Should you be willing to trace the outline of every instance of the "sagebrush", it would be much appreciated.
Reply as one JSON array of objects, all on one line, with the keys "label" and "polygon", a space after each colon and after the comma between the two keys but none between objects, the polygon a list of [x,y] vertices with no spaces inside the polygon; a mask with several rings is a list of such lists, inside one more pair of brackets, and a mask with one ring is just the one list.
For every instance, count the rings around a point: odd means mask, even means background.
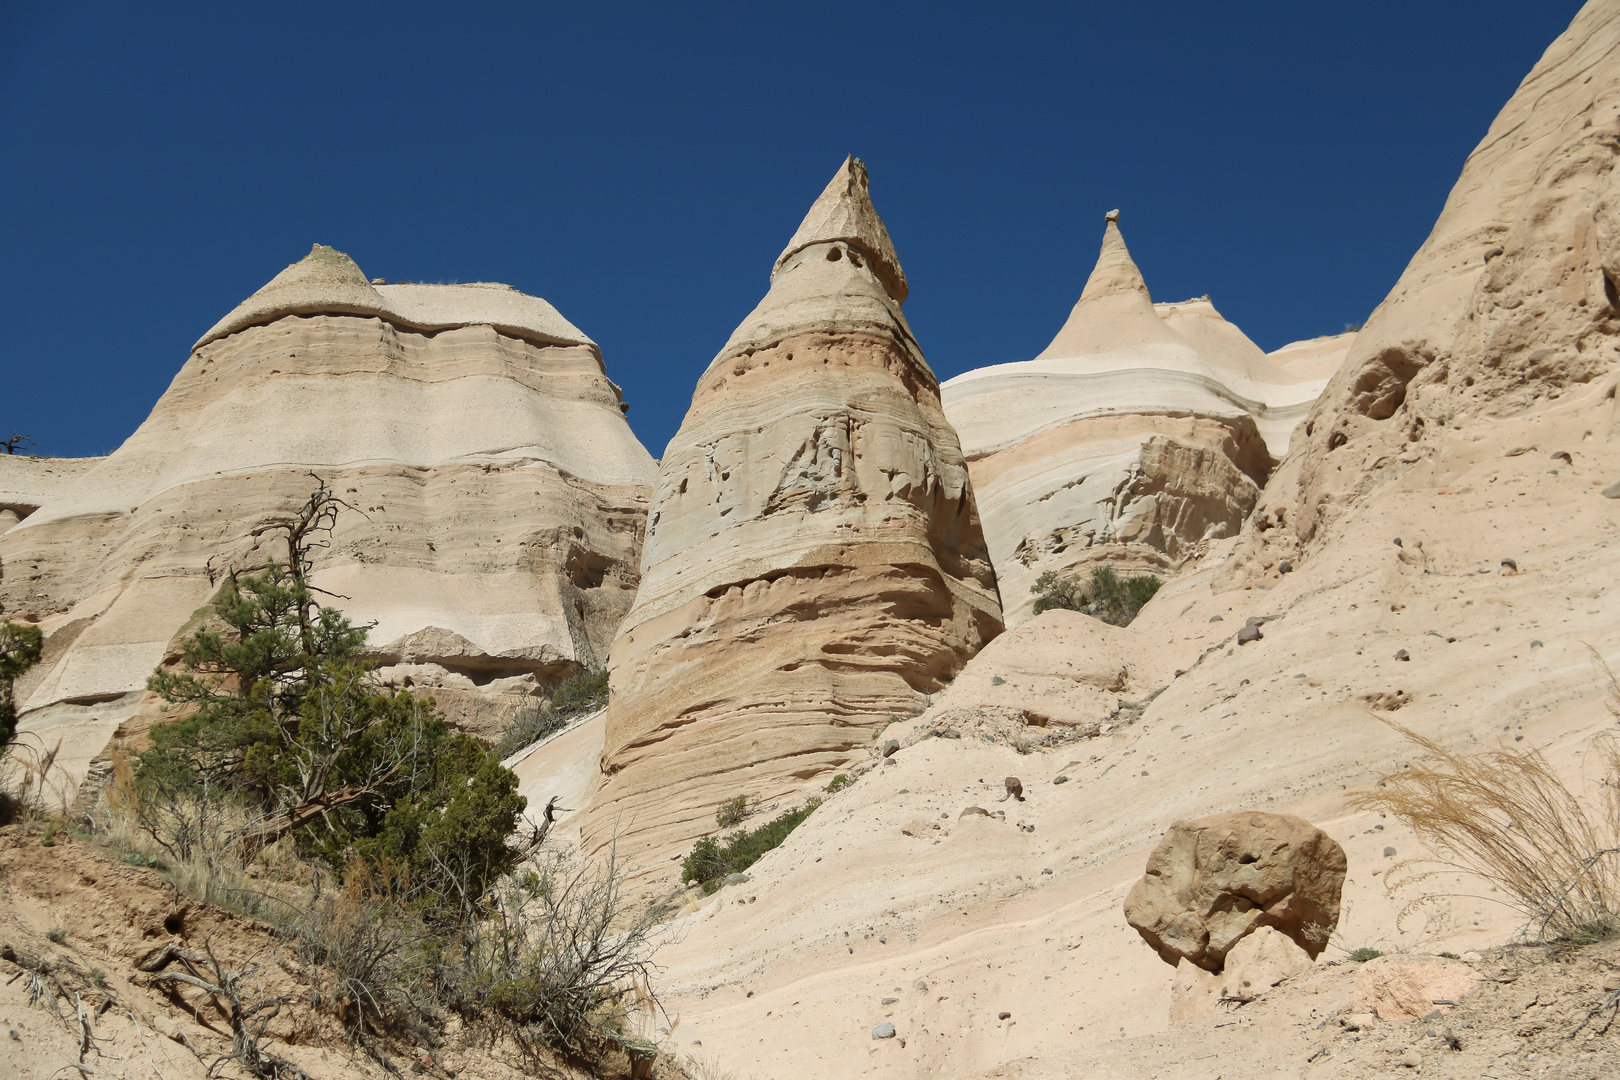
[{"label": "sagebrush", "polygon": [[1122,578],[1110,567],[1094,567],[1091,572],[1089,582],[1084,583],[1076,576],[1062,577],[1055,571],[1046,571],[1038,577],[1031,590],[1037,597],[1032,609],[1036,615],[1051,609],[1073,610],[1088,614],[1114,625],[1124,626],[1129,624],[1156,593],[1163,583],[1159,578],[1150,574]]}]

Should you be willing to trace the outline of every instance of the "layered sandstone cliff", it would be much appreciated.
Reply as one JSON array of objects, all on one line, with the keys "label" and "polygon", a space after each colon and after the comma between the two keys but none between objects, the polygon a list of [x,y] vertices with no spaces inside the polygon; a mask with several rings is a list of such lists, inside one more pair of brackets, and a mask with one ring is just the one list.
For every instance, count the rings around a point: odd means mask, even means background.
[{"label": "layered sandstone cliff", "polygon": [[[1577,472],[1593,454],[1592,441],[1613,437],[1616,372],[1620,370],[1620,206],[1614,171],[1620,140],[1620,12],[1612,2],[1587,4],[1524,80],[1469,158],[1432,232],[1356,340],[1346,362],[1321,397],[1268,491],[1225,582],[1251,585],[1277,577],[1279,563],[1313,557],[1337,532],[1341,518],[1375,491],[1414,473],[1433,478],[1448,471],[1447,433],[1541,413],[1571,413],[1594,399],[1610,410],[1567,446],[1538,448],[1538,464]],[[1568,460],[1546,458],[1560,450]]]},{"label": "layered sandstone cliff", "polygon": [[600,786],[584,835],[597,848],[617,831],[622,851],[660,854],[713,828],[715,805],[740,794],[771,801],[831,773],[865,748],[888,717],[911,715],[1002,627],[995,582],[959,441],[940,408],[937,382],[900,310],[907,284],[888,234],[870,201],[865,167],[852,158],[837,172],[775,264],[769,292],[702,374],[685,421],[665,452],[650,509],[640,590],[612,651],[612,689]]},{"label": "layered sandstone cliff", "polygon": [[225,573],[286,556],[274,523],[303,501],[320,477],[357,510],[341,514],[329,548],[316,554],[316,579],[357,622],[375,622],[370,642],[394,682],[430,687],[470,724],[499,722],[488,691],[538,692],[571,669],[601,664],[634,593],[646,502],[656,465],[630,431],[596,345],[542,300],[501,285],[373,285],[343,253],[317,246],[205,334],[147,420],[116,452],[86,469],[0,538],[8,611],[37,618],[49,634],[46,658],[22,689],[23,727],[68,736],[65,761],[83,763],[132,710],[174,635],[209,598]]},{"label": "layered sandstone cliff", "polygon": [[1010,626],[1027,618],[1034,602],[1030,589],[1044,571],[1081,575],[1092,565],[1107,564],[1125,572],[1167,573],[1205,541],[1236,535],[1254,507],[1273,465],[1349,345],[1348,335],[1294,344],[1269,357],[1215,309],[1208,297],[1156,306],[1125,245],[1115,212],[1108,214],[1099,260],[1070,316],[1050,345],[1034,360],[976,369],[944,383],[943,402],[968,457]]}]

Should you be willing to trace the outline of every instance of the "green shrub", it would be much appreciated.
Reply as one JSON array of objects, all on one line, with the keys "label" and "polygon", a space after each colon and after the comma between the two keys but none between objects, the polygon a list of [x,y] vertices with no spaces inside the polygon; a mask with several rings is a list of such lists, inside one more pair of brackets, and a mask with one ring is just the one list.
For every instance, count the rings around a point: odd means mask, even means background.
[{"label": "green shrub", "polygon": [[739,824],[747,817],[749,812],[747,795],[739,795],[723,803],[716,812],[716,823],[721,828],[727,828]]},{"label": "green shrub", "polygon": [[1055,571],[1047,571],[1040,575],[1030,591],[1038,596],[1033,608],[1035,614],[1056,608],[1084,612],[1113,625],[1127,626],[1162,586],[1162,581],[1154,575],[1137,575],[1123,579],[1110,567],[1095,567],[1091,572],[1089,584],[1082,584],[1077,576],[1060,578]]},{"label": "green shrub", "polygon": [[137,822],[178,864],[226,850],[246,859],[285,836],[293,836],[300,853],[342,870],[355,856],[407,866],[417,901],[448,904],[454,893],[477,896],[518,860],[506,842],[525,806],[514,775],[472,735],[451,731],[430,700],[381,689],[357,657],[369,628],[352,626],[340,611],[319,605],[308,582],[311,534],[329,529],[341,504],[323,483],[287,527],[289,561],[269,564],[261,573],[228,577],[210,606],[214,619],[184,639],[179,670],[156,669],[147,687],[188,715],[150,728],[151,743],[136,767]]},{"label": "green shrub", "polygon": [[497,756],[504,759],[560,730],[577,717],[597,710],[606,705],[608,696],[608,671],[604,669],[580,671],[562,680],[554,690],[549,704],[520,709],[514,719],[513,726],[494,749]]},{"label": "green shrub", "polygon": [[47,939],[56,944],[63,944],[66,939],[66,934],[64,930],[60,928],[53,928],[47,932]]},{"label": "green shrub", "polygon": [[835,794],[853,785],[855,780],[847,774],[840,773],[834,776],[830,782],[822,789],[828,794]]},{"label": "green shrub", "polygon": [[683,862],[682,883],[699,883],[707,895],[718,889],[727,875],[744,871],[766,853],[780,845],[792,831],[820,805],[820,798],[813,798],[802,807],[786,812],[752,832],[739,830],[726,837],[723,844],[714,837],[706,837],[698,841]]},{"label": "green shrub", "polygon": [[1382,951],[1368,947],[1364,947],[1357,949],[1350,954],[1350,959],[1355,962],[1360,963],[1366,962],[1384,955]]},{"label": "green shrub", "polygon": [[[9,743],[15,731],[16,716],[12,693],[13,682],[39,659],[42,649],[42,634],[38,627],[22,623],[7,622],[0,618],[0,750]],[[0,567],[0,579],[3,579],[3,567]],[[0,616],[5,609],[0,605]]]}]

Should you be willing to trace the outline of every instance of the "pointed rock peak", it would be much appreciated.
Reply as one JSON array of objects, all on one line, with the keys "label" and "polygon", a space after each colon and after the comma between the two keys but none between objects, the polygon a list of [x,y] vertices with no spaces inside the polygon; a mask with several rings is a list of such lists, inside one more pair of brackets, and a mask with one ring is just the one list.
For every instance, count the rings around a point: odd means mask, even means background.
[{"label": "pointed rock peak", "polygon": [[1103,295],[1130,292],[1136,292],[1151,300],[1150,294],[1140,271],[1131,257],[1118,226],[1120,211],[1116,209],[1105,214],[1105,232],[1098,260],[1080,298],[1082,303]]},{"label": "pointed rock peak", "polygon": [[316,243],[304,258],[288,266],[261,289],[260,293],[297,284],[312,286],[329,285],[362,287],[369,291],[372,284],[351,257],[333,247]]},{"label": "pointed rock peak", "polygon": [[908,295],[908,286],[890,237],[870,198],[867,169],[860,159],[849,156],[812,206],[773,268],[772,280],[791,256],[807,247],[819,244],[844,243],[863,257],[895,301],[902,304]]}]

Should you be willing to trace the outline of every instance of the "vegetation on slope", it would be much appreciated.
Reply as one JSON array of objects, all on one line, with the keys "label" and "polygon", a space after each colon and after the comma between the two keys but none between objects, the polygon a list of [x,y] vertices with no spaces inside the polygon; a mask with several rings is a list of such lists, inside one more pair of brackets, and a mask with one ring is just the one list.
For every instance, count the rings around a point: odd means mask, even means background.
[{"label": "vegetation on slope", "polygon": [[1030,591],[1038,596],[1032,609],[1036,615],[1053,608],[1080,611],[1117,626],[1128,625],[1161,587],[1162,581],[1154,575],[1138,575],[1122,579],[1110,567],[1097,567],[1092,569],[1089,583],[1082,583],[1077,576],[1061,577],[1054,571],[1047,571],[1040,575]]}]

